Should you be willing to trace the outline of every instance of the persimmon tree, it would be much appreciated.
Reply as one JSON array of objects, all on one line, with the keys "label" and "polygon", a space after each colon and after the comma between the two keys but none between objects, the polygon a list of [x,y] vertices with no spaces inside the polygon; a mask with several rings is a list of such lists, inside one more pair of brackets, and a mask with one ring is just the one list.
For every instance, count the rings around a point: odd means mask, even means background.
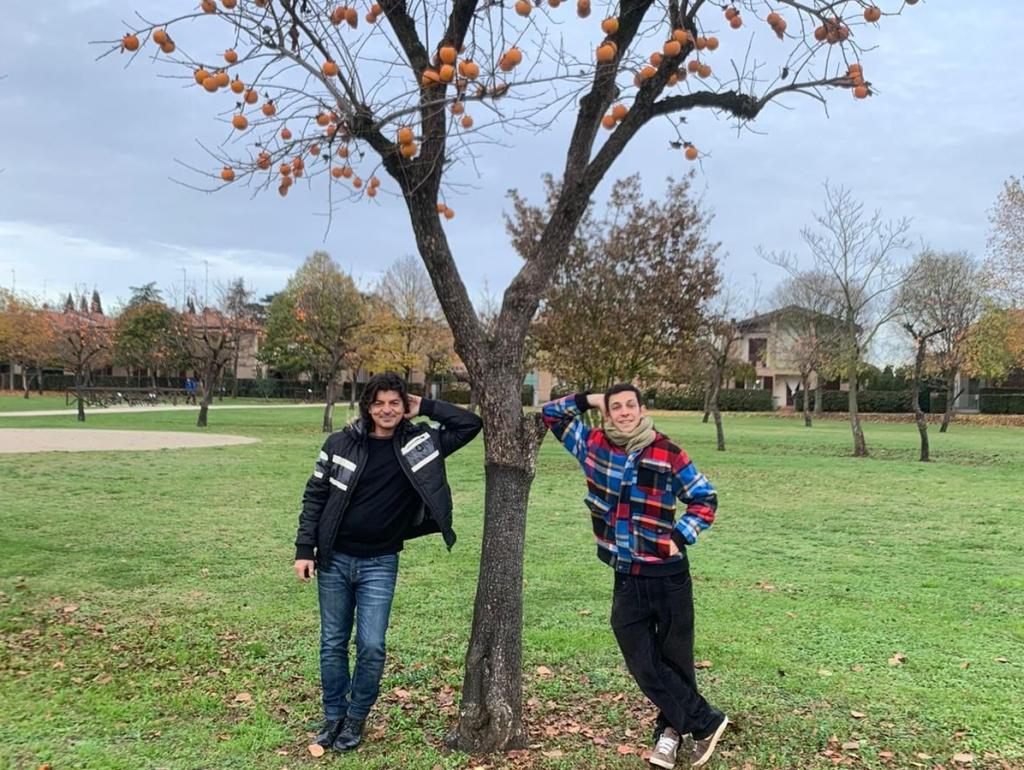
[{"label": "persimmon tree", "polygon": [[49,313],[49,319],[53,332],[55,361],[73,372],[77,405],[77,421],[85,422],[84,398],[81,390],[90,367],[106,365],[109,361],[113,344],[113,322],[100,312],[89,311],[85,313],[75,310],[66,310],[61,313]]},{"label": "persimmon tree", "polygon": [[[917,0],[885,0],[885,12],[868,0],[740,0],[731,6],[707,0],[626,0],[606,6],[607,18],[592,18],[591,0],[497,3],[478,0],[346,2],[313,0],[204,0],[159,20],[135,18],[128,32],[109,43],[109,52],[142,53],[182,74],[223,123],[221,144],[209,147],[209,187],[243,184],[288,195],[307,185],[333,212],[340,201],[362,204],[396,195],[405,206],[414,236],[478,399],[485,424],[486,512],[479,580],[455,745],[478,753],[524,743],[521,697],[522,564],[526,505],[542,431],[537,420],[519,408],[527,333],[542,295],[566,251],[590,198],[614,162],[652,121],[664,121],[675,134],[665,162],[698,160],[714,139],[693,135],[681,115],[703,108],[745,125],[785,94],[824,101],[829,88],[864,100],[874,92],[862,59],[875,24]],[[493,327],[482,324],[459,272],[444,224],[455,214],[450,182],[499,136],[570,123],[559,192],[541,232],[506,291]],[[203,21],[221,32],[217,48],[195,44]]]}]

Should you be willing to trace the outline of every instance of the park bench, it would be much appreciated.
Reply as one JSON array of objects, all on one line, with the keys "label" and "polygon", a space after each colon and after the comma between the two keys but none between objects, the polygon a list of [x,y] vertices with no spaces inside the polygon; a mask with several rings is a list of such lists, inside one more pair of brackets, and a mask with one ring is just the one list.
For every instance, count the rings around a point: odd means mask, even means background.
[{"label": "park bench", "polygon": [[76,389],[66,389],[65,400],[67,406],[77,405],[80,393],[84,406],[105,408],[111,406],[153,406],[161,404],[177,405],[180,401],[185,404],[191,394],[183,388],[174,388],[158,387],[154,388],[132,387],[95,386]]}]

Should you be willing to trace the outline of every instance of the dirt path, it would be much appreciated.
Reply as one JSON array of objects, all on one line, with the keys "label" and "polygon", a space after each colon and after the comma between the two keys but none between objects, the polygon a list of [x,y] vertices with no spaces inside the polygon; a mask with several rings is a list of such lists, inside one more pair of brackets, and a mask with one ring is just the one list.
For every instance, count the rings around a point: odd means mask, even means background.
[{"label": "dirt path", "polygon": [[140,451],[191,448],[257,443],[259,439],[236,435],[157,431],[102,430],[74,429],[5,429],[0,429],[0,454],[13,453],[90,451]]}]

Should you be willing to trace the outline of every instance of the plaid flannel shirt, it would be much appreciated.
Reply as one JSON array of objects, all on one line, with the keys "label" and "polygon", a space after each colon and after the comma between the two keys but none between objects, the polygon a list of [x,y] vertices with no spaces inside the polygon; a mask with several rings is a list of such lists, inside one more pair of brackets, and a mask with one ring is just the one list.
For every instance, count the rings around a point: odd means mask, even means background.
[{"label": "plaid flannel shirt", "polygon": [[[541,414],[550,431],[580,463],[586,476],[588,492],[585,502],[590,511],[599,557],[618,571],[631,574],[662,575],[682,571],[686,546],[695,544],[699,533],[712,524],[718,504],[715,490],[682,449],[658,432],[653,443],[636,452],[628,453],[610,442],[603,430],[589,428],[579,417],[589,407],[586,394],[576,394],[545,404]],[[686,511],[676,520],[676,499],[686,503]],[[669,555],[670,541],[675,541],[680,554]]]}]

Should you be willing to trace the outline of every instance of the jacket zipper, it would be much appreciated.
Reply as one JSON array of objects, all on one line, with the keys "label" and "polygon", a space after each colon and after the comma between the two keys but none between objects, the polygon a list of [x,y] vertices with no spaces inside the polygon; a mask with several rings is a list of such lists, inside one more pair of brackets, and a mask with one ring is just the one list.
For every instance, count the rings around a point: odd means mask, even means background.
[{"label": "jacket zipper", "polygon": [[[360,458],[360,462],[354,475],[344,502],[344,505],[339,512],[336,522],[332,530],[331,537],[329,543],[332,550],[342,519],[353,492],[366,464],[368,453],[364,451],[366,444],[361,442],[360,447],[361,452],[364,456]],[[364,435],[364,441],[368,439]]]},{"label": "jacket zipper", "polygon": [[[419,483],[411,469],[407,467],[407,463],[398,448],[397,434],[393,443],[393,448],[400,466],[417,493],[425,509],[430,510],[430,505]],[[433,511],[430,511],[432,518],[437,521]]]}]

